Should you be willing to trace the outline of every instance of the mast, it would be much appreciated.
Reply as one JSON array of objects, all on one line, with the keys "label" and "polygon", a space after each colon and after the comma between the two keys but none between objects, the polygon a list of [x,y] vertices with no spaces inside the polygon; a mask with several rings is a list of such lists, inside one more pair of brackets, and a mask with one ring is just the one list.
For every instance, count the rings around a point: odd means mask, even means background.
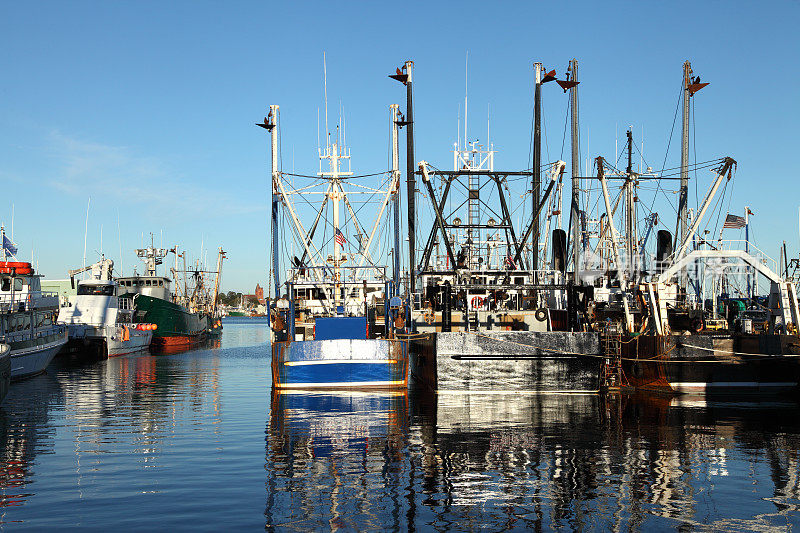
[{"label": "mast", "polygon": [[415,173],[413,131],[413,103],[412,80],[413,61],[405,61],[403,68],[397,68],[394,74],[388,76],[406,85],[406,93],[407,103],[405,120],[396,121],[398,126],[407,126],[407,149],[406,153],[407,157],[406,166],[407,173],[408,219],[409,257],[409,290],[412,295],[415,288],[415,272],[416,268],[415,261]]},{"label": "mast", "polygon": [[627,136],[627,148],[628,162],[626,170],[625,194],[626,200],[626,216],[625,220],[626,228],[626,248],[628,267],[633,273],[636,237],[635,220],[636,222],[634,179],[632,168],[632,129],[628,129],[626,134]]},{"label": "mast", "polygon": [[398,295],[400,290],[400,256],[401,252],[400,239],[400,227],[401,223],[400,218],[400,193],[399,147],[398,136],[399,138],[398,116],[399,104],[392,104],[390,107],[392,126],[392,160],[391,158],[393,195],[394,239],[393,268],[393,295]]},{"label": "mast", "polygon": [[[532,174],[532,216],[536,216],[539,211],[541,180],[540,168],[541,166],[541,83],[542,63],[534,62],[535,78],[534,103],[534,128]],[[533,221],[533,229],[534,237],[532,241],[532,255],[531,268],[538,271],[539,265],[538,256],[539,234],[539,223],[538,218]]]},{"label": "mast", "polygon": [[341,194],[339,188],[339,164],[338,145],[334,142],[329,148],[328,152],[331,170],[332,187],[329,194],[333,201],[334,250],[333,258],[334,268],[334,306],[338,306],[341,278],[341,243],[339,237],[340,231],[340,204]]},{"label": "mast", "polygon": [[[581,249],[580,240],[581,236],[580,227],[580,215],[579,206],[581,181],[580,176],[580,154],[578,102],[578,92],[577,83],[570,90],[571,118],[571,141],[572,157],[571,161],[572,175],[572,196],[570,218],[572,225],[573,277],[574,284],[578,284],[580,279],[580,255]],[[570,63],[571,78],[573,82],[578,82],[578,64],[577,59],[573,59]]]},{"label": "mast", "polygon": [[223,259],[225,258],[225,253],[221,247],[219,247],[218,254],[215,283],[214,288],[212,308],[212,316],[216,316],[217,308],[217,302],[219,291],[221,271]]},{"label": "mast", "polygon": [[415,289],[415,272],[416,268],[415,257],[415,162],[413,134],[413,104],[412,79],[413,61],[405,61],[405,69],[407,77],[406,85],[407,93],[407,107],[406,111],[407,131],[407,191],[408,213],[409,257],[409,283],[410,293],[413,294]]},{"label": "mast", "polygon": [[[683,65],[682,118],[681,161],[679,204],[678,214],[679,220],[678,222],[679,228],[675,235],[679,242],[685,241],[688,231],[688,218],[687,214],[688,192],[689,137],[689,130],[690,96],[689,86],[691,82],[691,77],[692,71],[690,62],[686,60]],[[686,286],[683,280],[681,285]]]}]

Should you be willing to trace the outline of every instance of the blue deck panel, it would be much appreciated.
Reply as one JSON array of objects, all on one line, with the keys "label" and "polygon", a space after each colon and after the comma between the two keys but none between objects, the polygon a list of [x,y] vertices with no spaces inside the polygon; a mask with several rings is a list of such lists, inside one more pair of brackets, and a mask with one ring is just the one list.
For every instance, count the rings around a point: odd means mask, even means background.
[{"label": "blue deck panel", "polygon": [[315,319],[315,340],[352,339],[366,339],[367,335],[367,321],[365,317],[320,317]]},{"label": "blue deck panel", "polygon": [[315,387],[331,386],[336,387],[348,387],[363,384],[368,387],[398,386],[407,382],[408,362],[407,342],[382,339],[332,339],[326,340],[299,341],[291,342],[283,346],[275,346],[275,383],[280,387],[300,387],[304,385]]},{"label": "blue deck panel", "polygon": [[394,381],[402,379],[402,362],[392,363],[384,361],[365,363],[341,363],[292,366],[284,368],[284,375],[285,383],[294,385],[307,384],[336,383],[361,383]]}]

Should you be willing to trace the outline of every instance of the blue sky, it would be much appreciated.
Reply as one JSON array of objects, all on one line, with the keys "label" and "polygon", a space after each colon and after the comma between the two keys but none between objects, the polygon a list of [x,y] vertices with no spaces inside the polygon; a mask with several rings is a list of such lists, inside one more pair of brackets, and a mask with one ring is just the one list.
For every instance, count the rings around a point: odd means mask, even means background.
[{"label": "blue sky", "polygon": [[[783,239],[797,255],[799,193],[796,161],[800,40],[797,36],[800,8],[798,2],[546,2],[450,3],[308,2],[86,2],[3,2],[0,11],[0,182],[5,193],[0,204],[0,219],[9,227],[14,204],[14,234],[24,260],[34,253],[43,275],[59,279],[82,262],[87,197],[91,196],[87,257],[96,260],[102,234],[104,252],[115,260],[127,273],[138,261],[132,252],[150,232],[170,247],[177,244],[198,258],[202,242],[211,260],[217,245],[229,252],[222,289],[251,291],[256,282],[266,283],[268,228],[268,138],[254,124],[272,103],[281,105],[284,168],[293,160],[298,173],[316,170],[317,110],[322,104],[322,52],[328,56],[328,96],[334,117],[340,101],[345,111],[354,169],[363,174],[386,169],[387,105],[405,102],[402,87],[385,76],[406,59],[415,60],[416,157],[447,168],[464,90],[464,54],[469,53],[470,137],[485,138],[486,111],[489,106],[498,168],[519,169],[528,166],[534,59],[562,73],[571,57],[580,60],[582,152],[614,159],[615,141],[632,124],[638,139],[644,129],[644,157],[657,170],[662,165],[675,110],[683,60],[691,60],[696,74],[712,84],[697,96],[694,106],[697,161],[730,155],[740,162],[730,209],[739,212],[746,203],[756,214],[752,227],[759,246],[775,257]],[[545,86],[546,161],[560,157],[566,99],[556,86]],[[678,123],[666,167],[678,165]]]}]

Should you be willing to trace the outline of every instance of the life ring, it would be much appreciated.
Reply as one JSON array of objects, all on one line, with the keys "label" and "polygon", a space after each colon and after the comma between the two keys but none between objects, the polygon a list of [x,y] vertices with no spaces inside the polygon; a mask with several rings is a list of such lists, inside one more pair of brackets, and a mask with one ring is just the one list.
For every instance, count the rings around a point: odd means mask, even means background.
[{"label": "life ring", "polygon": [[485,299],[480,296],[474,296],[470,301],[473,309],[478,309],[483,307],[484,305]]},{"label": "life ring", "polygon": [[539,308],[535,311],[534,315],[536,319],[540,322],[542,322],[546,321],[547,317],[547,310],[543,308]]},{"label": "life ring", "polygon": [[691,330],[695,332],[701,332],[704,328],[704,322],[702,318],[698,317],[695,318],[691,320],[690,326]]}]

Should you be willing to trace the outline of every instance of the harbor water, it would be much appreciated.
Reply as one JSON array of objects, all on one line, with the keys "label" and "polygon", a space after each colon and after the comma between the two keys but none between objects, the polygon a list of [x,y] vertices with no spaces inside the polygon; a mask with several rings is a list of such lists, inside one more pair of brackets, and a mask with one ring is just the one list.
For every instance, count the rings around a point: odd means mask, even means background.
[{"label": "harbor water", "polygon": [[575,395],[380,393],[272,393],[265,319],[233,318],[224,321],[224,333],[216,345],[172,355],[130,355],[97,362],[57,359],[44,375],[14,384],[0,411],[0,527],[5,530],[79,528],[89,530],[342,530],[458,531],[593,530],[710,530],[757,531],[790,529],[800,525],[800,405],[793,401],[710,401],[664,397]]}]

